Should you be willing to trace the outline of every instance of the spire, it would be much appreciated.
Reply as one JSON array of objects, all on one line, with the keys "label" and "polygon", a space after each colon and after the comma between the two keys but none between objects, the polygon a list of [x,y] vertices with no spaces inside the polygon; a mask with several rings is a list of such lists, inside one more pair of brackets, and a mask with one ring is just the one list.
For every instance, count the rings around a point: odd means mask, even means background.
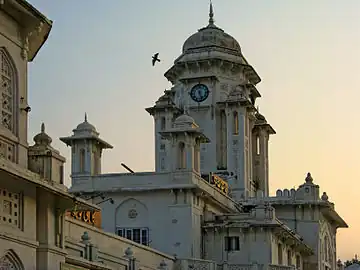
[{"label": "spire", "polygon": [[87,113],[85,111],[85,117],[84,122],[87,122]]},{"label": "spire", "polygon": [[41,133],[45,133],[45,125],[43,122],[41,125]]},{"label": "spire", "polygon": [[214,15],[213,10],[212,1],[210,0],[210,4],[209,15],[209,25],[214,25],[214,18],[213,20]]}]

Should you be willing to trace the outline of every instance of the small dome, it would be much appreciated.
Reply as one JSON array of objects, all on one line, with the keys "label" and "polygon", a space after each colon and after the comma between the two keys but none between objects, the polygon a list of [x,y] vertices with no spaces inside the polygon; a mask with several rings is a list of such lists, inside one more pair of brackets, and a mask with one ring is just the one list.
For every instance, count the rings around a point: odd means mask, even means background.
[{"label": "small dome", "polygon": [[81,123],[77,126],[75,130],[78,131],[85,131],[96,132],[96,128],[91,124],[87,121],[87,114],[85,114],[85,119],[83,123]]},{"label": "small dome", "polygon": [[328,196],[325,191],[324,193],[323,191],[323,194],[321,198],[323,201],[328,201]]},{"label": "small dome", "polygon": [[212,47],[224,49],[229,52],[237,55],[241,55],[241,48],[237,40],[230,35],[226,33],[221,29],[215,26],[213,18],[213,11],[212,4],[210,4],[209,22],[208,26],[201,29],[196,33],[190,36],[185,42],[183,46],[183,54],[190,51],[196,49],[207,47],[211,48]]},{"label": "small dome", "polygon": [[195,121],[191,116],[184,114],[176,118],[176,121],[175,119],[174,124],[178,125],[179,124],[194,124],[195,122]]},{"label": "small dome", "polygon": [[39,134],[35,135],[33,139],[36,145],[50,145],[52,141],[52,138],[48,135],[45,132],[45,126],[43,122],[41,125],[41,132]]}]

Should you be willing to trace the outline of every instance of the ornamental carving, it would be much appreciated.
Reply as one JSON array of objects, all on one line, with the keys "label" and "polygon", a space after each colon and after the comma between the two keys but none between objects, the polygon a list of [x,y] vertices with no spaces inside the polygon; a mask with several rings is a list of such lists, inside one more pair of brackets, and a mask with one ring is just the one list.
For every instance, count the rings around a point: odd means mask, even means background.
[{"label": "ornamental carving", "polygon": [[15,82],[15,72],[13,66],[11,65],[11,61],[4,49],[0,49],[0,93],[2,102],[1,107],[1,122],[2,126],[11,131],[13,131],[14,120],[13,118],[14,106]]},{"label": "ornamental carving", "polygon": [[128,217],[131,219],[135,219],[136,218],[138,214],[136,210],[134,209],[130,209],[128,213]]}]

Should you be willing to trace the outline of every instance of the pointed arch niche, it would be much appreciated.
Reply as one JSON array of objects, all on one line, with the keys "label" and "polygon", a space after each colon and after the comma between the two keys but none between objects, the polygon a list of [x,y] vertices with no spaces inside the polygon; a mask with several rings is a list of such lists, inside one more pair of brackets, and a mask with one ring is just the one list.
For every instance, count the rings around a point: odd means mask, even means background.
[{"label": "pointed arch niche", "polygon": [[1,109],[0,120],[1,126],[8,130],[15,135],[17,135],[16,123],[17,117],[17,102],[18,98],[17,83],[17,74],[14,62],[7,50],[3,47],[0,47],[0,79],[1,105]]},{"label": "pointed arch niche", "polygon": [[120,203],[117,207],[115,211],[115,220],[116,234],[120,236],[141,244],[148,246],[150,242],[149,233],[148,209],[146,205],[140,201],[134,198],[127,198]]},{"label": "pointed arch niche", "polygon": [[7,250],[4,255],[0,258],[0,269],[13,270],[25,270],[23,264],[18,256],[15,252],[14,250],[10,249],[11,250]]}]

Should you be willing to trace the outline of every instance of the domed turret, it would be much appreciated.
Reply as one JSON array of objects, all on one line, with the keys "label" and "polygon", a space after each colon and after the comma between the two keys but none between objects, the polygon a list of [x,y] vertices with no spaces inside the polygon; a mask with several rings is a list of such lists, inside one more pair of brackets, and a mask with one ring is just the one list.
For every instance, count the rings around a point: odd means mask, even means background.
[{"label": "domed turret", "polygon": [[99,137],[99,133],[93,125],[88,122],[87,115],[85,114],[84,122],[80,123],[73,131],[73,135],[66,137],[59,138],[68,146],[72,146],[72,169],[71,167],[72,184],[74,185],[77,176],[90,175],[94,175],[101,174],[101,158],[103,149],[113,148],[110,144],[103,140]]},{"label": "domed turret", "polygon": [[195,122],[195,121],[191,116],[184,114],[176,118],[174,122],[174,127],[185,126],[193,127],[198,127],[198,126]]},{"label": "domed turret", "polygon": [[34,139],[35,145],[39,145],[50,146],[52,139],[49,135],[45,133],[45,126],[43,122],[41,125],[41,132],[34,136],[33,141]]}]

